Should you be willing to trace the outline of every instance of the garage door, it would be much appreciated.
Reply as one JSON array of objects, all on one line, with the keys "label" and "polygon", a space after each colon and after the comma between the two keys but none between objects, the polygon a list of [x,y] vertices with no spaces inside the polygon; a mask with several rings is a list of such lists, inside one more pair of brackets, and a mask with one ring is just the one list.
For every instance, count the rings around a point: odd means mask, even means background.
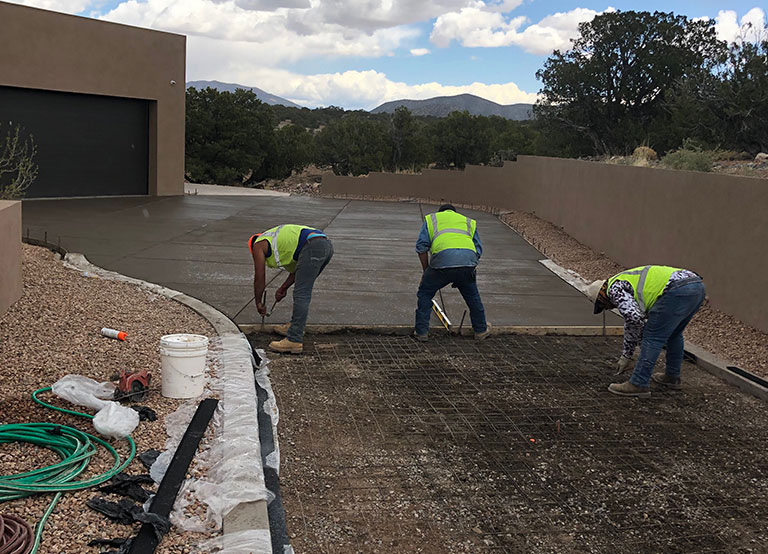
[{"label": "garage door", "polygon": [[24,195],[28,198],[81,196],[133,195],[148,195],[148,169],[149,101],[142,100],[56,92],[0,86],[0,118],[3,142],[10,123],[21,125],[25,134],[31,134],[37,147],[36,162],[39,168],[38,177]]}]

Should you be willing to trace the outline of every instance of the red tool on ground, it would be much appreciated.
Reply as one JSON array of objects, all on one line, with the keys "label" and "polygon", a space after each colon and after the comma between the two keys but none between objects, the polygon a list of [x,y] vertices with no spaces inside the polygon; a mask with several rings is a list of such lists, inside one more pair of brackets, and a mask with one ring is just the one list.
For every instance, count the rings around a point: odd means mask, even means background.
[{"label": "red tool on ground", "polygon": [[124,370],[120,372],[117,388],[115,391],[115,400],[121,400],[125,399],[131,401],[139,401],[145,398],[148,391],[151,380],[151,375],[146,369],[136,371]]}]

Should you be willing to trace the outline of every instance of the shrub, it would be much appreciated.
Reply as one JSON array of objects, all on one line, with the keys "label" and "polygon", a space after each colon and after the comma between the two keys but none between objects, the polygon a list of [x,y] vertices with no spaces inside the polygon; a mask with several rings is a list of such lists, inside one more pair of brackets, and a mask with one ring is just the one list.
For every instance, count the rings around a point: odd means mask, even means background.
[{"label": "shrub", "polygon": [[656,161],[658,158],[656,151],[651,148],[647,146],[638,146],[633,152],[632,156],[636,163],[638,162],[642,163],[645,162]]},{"label": "shrub", "polygon": [[[32,136],[24,138],[21,127],[17,124],[15,128],[11,126],[5,135],[0,141],[0,200],[10,200],[22,198],[26,190],[37,177],[38,167],[34,160],[37,151]],[[0,133],[3,128],[0,124]]]},{"label": "shrub", "polygon": [[707,152],[699,150],[680,149],[669,153],[662,160],[662,164],[667,167],[672,169],[694,171],[711,172],[713,164],[711,155]]}]

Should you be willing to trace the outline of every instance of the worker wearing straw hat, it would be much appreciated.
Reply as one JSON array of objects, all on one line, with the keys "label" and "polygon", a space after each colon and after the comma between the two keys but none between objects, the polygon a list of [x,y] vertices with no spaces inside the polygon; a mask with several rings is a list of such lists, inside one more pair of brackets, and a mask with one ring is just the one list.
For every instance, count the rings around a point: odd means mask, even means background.
[{"label": "worker wearing straw hat", "polygon": [[[618,362],[618,373],[630,368],[635,347],[640,344],[640,354],[630,379],[625,382],[610,384],[609,391],[617,395],[633,397],[650,397],[650,380],[672,389],[681,389],[681,368],[684,351],[683,331],[700,307],[705,297],[705,290],[701,277],[692,271],[665,266],[650,265],[628,269],[606,280],[594,281],[588,288],[588,295],[594,303],[594,313],[598,314],[606,309],[617,308],[625,322],[622,354]],[[664,345],[666,348],[666,370],[664,374],[651,374]]]}]

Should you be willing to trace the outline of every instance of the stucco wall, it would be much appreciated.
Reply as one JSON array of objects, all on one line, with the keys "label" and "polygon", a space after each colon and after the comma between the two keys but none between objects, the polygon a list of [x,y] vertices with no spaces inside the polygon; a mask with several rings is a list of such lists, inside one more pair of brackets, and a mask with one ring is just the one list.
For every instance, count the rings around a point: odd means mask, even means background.
[{"label": "stucco wall", "polygon": [[21,202],[0,200],[0,318],[4,315],[10,306],[22,296],[21,249]]},{"label": "stucco wall", "polygon": [[517,162],[507,162],[503,168],[469,166],[466,171],[425,171],[423,175],[372,174],[366,179],[332,176],[323,179],[323,192],[331,194],[364,194],[370,196],[396,196],[434,199],[530,212],[561,227],[574,238],[628,267],[652,263],[681,266],[697,271],[703,276],[713,305],[764,331],[768,331],[768,289],[765,285],[768,268],[768,183],[762,179],[715,174],[622,166],[566,159],[520,156]]},{"label": "stucco wall", "polygon": [[149,153],[149,191],[151,195],[183,194],[185,99],[185,61],[186,37],[178,35],[94,20],[0,2],[0,85],[56,91],[93,94],[150,100]]}]

